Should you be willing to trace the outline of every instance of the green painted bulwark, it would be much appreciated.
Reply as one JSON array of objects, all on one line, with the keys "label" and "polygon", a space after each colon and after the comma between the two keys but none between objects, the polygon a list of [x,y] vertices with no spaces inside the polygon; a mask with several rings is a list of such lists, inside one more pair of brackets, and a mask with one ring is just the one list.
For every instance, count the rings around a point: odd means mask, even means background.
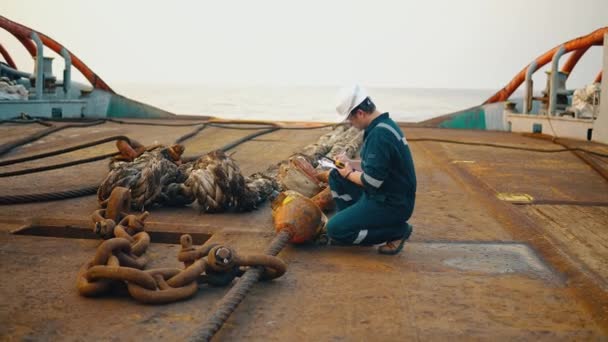
[{"label": "green painted bulwark", "polygon": [[442,128],[467,129],[486,130],[486,126],[485,113],[484,109],[480,107],[476,107],[476,108],[465,111],[458,113],[453,114],[441,122],[438,126]]},{"label": "green painted bulwark", "polygon": [[106,115],[107,117],[136,118],[163,118],[175,115],[164,110],[132,100],[120,95],[113,94],[110,99],[110,101]]}]

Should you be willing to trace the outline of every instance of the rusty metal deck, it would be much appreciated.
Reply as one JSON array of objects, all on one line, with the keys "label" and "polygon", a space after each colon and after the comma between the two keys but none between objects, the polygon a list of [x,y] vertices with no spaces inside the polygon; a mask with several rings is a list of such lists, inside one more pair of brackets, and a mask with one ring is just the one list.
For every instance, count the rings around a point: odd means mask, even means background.
[{"label": "rusty metal deck", "polygon": [[[372,247],[287,247],[280,255],[288,264],[288,273],[275,281],[258,284],[216,336],[218,340],[437,340],[456,339],[608,340],[608,181],[570,152],[544,153],[423,141],[416,138],[438,138],[550,149],[558,147],[550,142],[507,133],[449,130],[404,126],[414,157],[419,182],[416,207],[411,222],[416,230],[403,253],[395,257],[378,255]],[[0,269],[5,279],[0,285],[0,335],[2,340],[181,340],[190,336],[206,319],[227,288],[201,288],[193,299],[163,306],[141,305],[127,296],[91,299],[78,296],[75,286],[77,269],[92,257],[99,240],[17,235],[9,233],[17,228],[33,224],[60,226],[90,227],[90,215],[97,206],[95,195],[76,199],[24,205],[0,206]],[[151,215],[146,228],[154,232],[185,232],[210,234],[211,240],[231,245],[244,253],[261,252],[274,236],[269,205],[249,213],[200,214],[192,208],[149,208]],[[122,125],[107,123],[98,126],[62,130],[12,152],[3,159],[34,154],[112,135],[127,135],[145,144],[170,143],[193,128]],[[280,130],[242,144],[232,151],[244,174],[261,171],[316,140],[326,129],[288,131]],[[0,178],[1,195],[55,191],[100,182],[106,171],[107,160],[68,168],[16,177]],[[251,132],[209,127],[187,142],[185,156],[210,151]],[[2,167],[2,171],[57,163],[114,151],[114,144],[110,143],[90,149],[10,167]],[[148,267],[180,266],[175,256],[180,248],[177,244],[153,243],[148,253],[153,261]],[[0,144],[31,133],[44,127],[0,125]],[[544,204],[512,204],[497,195],[525,194]],[[583,143],[584,147],[607,153],[608,146]]]}]

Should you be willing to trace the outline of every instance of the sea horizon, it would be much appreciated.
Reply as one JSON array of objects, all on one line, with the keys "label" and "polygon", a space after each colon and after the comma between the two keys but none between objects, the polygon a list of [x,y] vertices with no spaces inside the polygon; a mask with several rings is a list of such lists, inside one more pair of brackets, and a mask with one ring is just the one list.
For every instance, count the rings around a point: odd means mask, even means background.
[{"label": "sea horizon", "polygon": [[[335,95],[339,87],[327,85],[318,86],[296,85],[253,85],[219,84],[215,85],[201,84],[166,84],[121,82],[113,84],[114,90],[120,94],[141,102],[149,104],[176,114],[187,115],[207,115],[230,119],[334,122],[337,115],[334,108]],[[418,122],[479,105],[496,91],[495,89],[436,88],[373,86],[367,88],[370,96],[381,112],[389,112],[395,121],[406,122]]]}]

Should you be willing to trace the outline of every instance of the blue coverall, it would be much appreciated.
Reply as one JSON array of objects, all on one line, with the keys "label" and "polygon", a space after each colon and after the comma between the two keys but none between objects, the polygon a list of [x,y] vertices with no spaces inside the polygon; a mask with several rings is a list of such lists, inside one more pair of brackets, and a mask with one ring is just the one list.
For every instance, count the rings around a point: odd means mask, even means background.
[{"label": "blue coverall", "polygon": [[352,244],[371,245],[401,239],[407,231],[407,221],[411,216],[415,205],[416,178],[412,156],[406,139],[399,126],[390,118],[388,113],[383,113],[372,121],[365,130],[363,144],[360,155],[363,173],[361,179],[364,186],[362,187],[345,179],[335,170],[330,171],[329,184],[338,211],[327,223],[327,233],[331,240],[340,244]]}]

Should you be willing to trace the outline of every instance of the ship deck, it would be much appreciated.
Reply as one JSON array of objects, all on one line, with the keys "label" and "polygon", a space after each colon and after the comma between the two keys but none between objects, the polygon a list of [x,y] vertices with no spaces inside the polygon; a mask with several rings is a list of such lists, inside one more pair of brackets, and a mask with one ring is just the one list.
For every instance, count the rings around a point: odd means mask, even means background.
[{"label": "ship deck", "polygon": [[[288,246],[278,255],[288,263],[287,273],[277,280],[257,284],[216,336],[217,340],[445,340],[449,339],[608,340],[608,181],[572,152],[546,153],[418,140],[425,138],[446,139],[544,149],[562,148],[549,141],[503,132],[452,130],[403,125],[413,154],[418,178],[417,202],[411,222],[415,232],[399,256],[378,255],[373,247]],[[100,240],[79,238],[75,232],[92,229],[91,214],[98,206],[96,195],[51,202],[0,206],[0,271],[6,278],[0,285],[0,335],[2,340],[183,340],[196,333],[228,288],[201,287],[193,299],[159,306],[141,305],[126,295],[87,299],[78,295],[74,284],[79,267],[92,258]],[[267,202],[260,209],[246,213],[203,214],[192,208],[147,208],[151,213],[145,229],[157,233],[194,233],[234,247],[241,253],[262,253],[274,236],[270,206]],[[194,128],[129,125],[108,122],[101,125],[61,130],[3,156],[2,160],[31,155],[113,135],[126,135],[148,145],[156,143],[169,144]],[[314,141],[329,128],[303,130],[280,130],[252,139],[230,150],[245,175],[264,170]],[[107,171],[107,160],[62,169],[0,179],[2,196],[65,190],[101,182]],[[208,127],[186,142],[186,155],[206,153],[254,131]],[[154,241],[147,253],[152,260],[148,267],[181,267],[175,256],[180,248],[175,234],[166,234],[166,242]],[[2,167],[2,172],[57,163],[116,151],[113,142],[95,147],[18,165]],[[37,125],[0,124],[0,145],[46,128]],[[608,154],[608,145],[569,141],[574,145]],[[608,160],[594,157],[596,167],[608,172]],[[529,202],[509,202],[510,198],[534,199]],[[17,231],[40,235],[14,234]]]}]

